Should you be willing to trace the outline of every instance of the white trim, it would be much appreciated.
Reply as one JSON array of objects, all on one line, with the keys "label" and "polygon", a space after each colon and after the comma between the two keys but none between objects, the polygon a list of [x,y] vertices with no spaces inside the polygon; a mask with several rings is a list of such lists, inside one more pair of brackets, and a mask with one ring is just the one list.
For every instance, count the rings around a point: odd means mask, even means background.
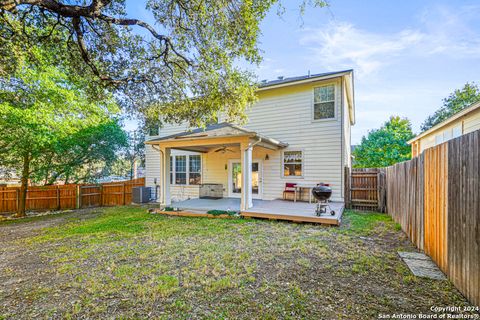
[{"label": "white trim", "polygon": [[[281,150],[281,157],[280,166],[281,164],[280,171],[280,175],[282,179],[303,179],[305,175],[305,152],[303,148],[293,148],[291,149],[285,149]],[[302,167],[302,174],[299,176],[294,175],[292,176],[285,176],[284,173],[284,152],[296,152],[294,151],[301,152],[302,154],[302,159],[301,163]]]},{"label": "white trim", "polygon": [[[227,169],[228,180],[227,193],[228,197],[237,198],[241,198],[241,194],[232,192],[232,182],[233,184],[232,175],[232,163],[241,163],[240,159],[230,159],[228,160]],[[259,191],[257,195],[256,195],[252,193],[252,198],[255,199],[263,199],[263,181],[264,177],[263,170],[263,159],[258,158],[254,158],[253,160],[252,158],[252,163],[258,162],[259,166]]]},{"label": "white trim", "polygon": [[340,71],[340,72],[327,75],[323,76],[317,76],[300,80],[293,80],[290,82],[281,83],[279,84],[266,86],[257,88],[256,91],[263,91],[273,89],[290,86],[311,83],[315,82],[328,80],[332,79],[341,78],[348,75],[353,74],[353,70],[347,70],[345,71]]},{"label": "white trim", "polygon": [[[328,82],[324,84],[317,86],[313,87],[311,93],[311,121],[312,123],[323,122],[334,121],[338,120],[338,96],[337,98],[338,90],[338,82],[336,81],[334,82]],[[315,89],[318,88],[324,87],[328,87],[329,86],[333,86],[334,88],[334,117],[330,118],[315,119]]]},{"label": "white trim", "polygon": [[[178,154],[174,155],[170,155],[173,159],[172,164],[171,168],[170,166],[172,177],[172,181],[171,185],[178,186],[198,186],[203,183],[203,178],[204,174],[203,169],[204,167],[203,158],[201,154]],[[190,170],[190,156],[200,156],[200,167],[201,165],[200,172],[200,184],[190,184],[189,180]],[[184,184],[177,184],[176,181],[176,158],[177,156],[184,157],[186,157],[186,183]],[[170,181],[170,176],[169,174],[168,181]]]}]

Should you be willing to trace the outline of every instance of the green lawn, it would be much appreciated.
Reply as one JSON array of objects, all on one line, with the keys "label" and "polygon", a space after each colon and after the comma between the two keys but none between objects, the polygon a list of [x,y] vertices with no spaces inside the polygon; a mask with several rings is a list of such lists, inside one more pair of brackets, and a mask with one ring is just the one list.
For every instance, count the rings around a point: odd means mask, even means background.
[{"label": "green lawn", "polygon": [[329,319],[333,318],[356,319],[375,318],[379,313],[418,312],[428,313],[431,305],[456,306],[467,303],[449,282],[414,278],[396,255],[397,250],[414,250],[396,224],[385,214],[345,212],[342,227],[335,227],[254,220],[169,217],[147,213],[146,209],[135,207],[118,207],[78,212],[20,222],[0,224],[1,257],[0,266],[0,318],[81,318],[250,319]]}]

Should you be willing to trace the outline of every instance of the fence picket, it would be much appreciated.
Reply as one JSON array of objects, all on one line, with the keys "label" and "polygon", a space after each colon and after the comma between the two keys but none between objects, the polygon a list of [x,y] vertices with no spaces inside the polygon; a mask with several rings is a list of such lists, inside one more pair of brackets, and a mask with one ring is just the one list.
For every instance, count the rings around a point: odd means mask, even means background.
[{"label": "fence picket", "polygon": [[[122,205],[131,203],[131,198],[132,187],[145,185],[145,178],[141,178],[123,182],[105,183],[98,185],[84,185],[78,184],[51,186],[31,186],[28,188],[27,195],[26,209],[30,211],[69,209],[107,205],[110,206]],[[0,212],[4,213],[11,212],[16,212],[18,209],[19,193],[19,187],[0,187]]]}]

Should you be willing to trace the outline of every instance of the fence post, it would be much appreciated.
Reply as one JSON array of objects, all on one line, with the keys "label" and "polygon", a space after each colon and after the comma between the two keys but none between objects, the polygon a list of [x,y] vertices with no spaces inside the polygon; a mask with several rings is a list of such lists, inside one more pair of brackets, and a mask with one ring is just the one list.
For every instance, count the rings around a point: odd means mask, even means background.
[{"label": "fence post", "polygon": [[19,196],[20,191],[17,187],[16,192],[16,212],[18,212],[19,208],[19,202],[20,194]]},{"label": "fence post", "polygon": [[380,168],[378,169],[377,178],[377,191],[378,207],[378,211],[384,213],[386,212],[386,169],[384,168]]},{"label": "fence post", "polygon": [[124,181],[123,186],[123,205],[127,204],[126,203],[126,184]]},{"label": "fence post", "polygon": [[60,198],[60,190],[58,184],[56,188],[57,204],[57,210],[60,210],[61,209]]},{"label": "fence post", "polygon": [[82,186],[78,185],[76,187],[76,206],[78,210],[81,206],[81,187]]},{"label": "fence post", "polygon": [[100,184],[100,207],[104,206],[103,205],[103,198],[104,200],[103,193],[103,184]]}]

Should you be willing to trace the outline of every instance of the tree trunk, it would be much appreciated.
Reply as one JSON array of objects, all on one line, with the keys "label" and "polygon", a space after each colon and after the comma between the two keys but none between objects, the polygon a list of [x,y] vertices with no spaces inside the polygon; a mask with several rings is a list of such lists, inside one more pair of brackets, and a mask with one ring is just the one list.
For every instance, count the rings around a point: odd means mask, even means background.
[{"label": "tree trunk", "polygon": [[130,180],[132,180],[134,175],[134,160],[130,161]]},{"label": "tree trunk", "polygon": [[19,202],[19,204],[17,212],[17,216],[22,217],[26,216],[26,202],[28,187],[28,183],[30,171],[30,156],[28,153],[24,156],[23,161],[23,166],[21,180],[21,184],[19,197],[20,197],[18,204]]}]

